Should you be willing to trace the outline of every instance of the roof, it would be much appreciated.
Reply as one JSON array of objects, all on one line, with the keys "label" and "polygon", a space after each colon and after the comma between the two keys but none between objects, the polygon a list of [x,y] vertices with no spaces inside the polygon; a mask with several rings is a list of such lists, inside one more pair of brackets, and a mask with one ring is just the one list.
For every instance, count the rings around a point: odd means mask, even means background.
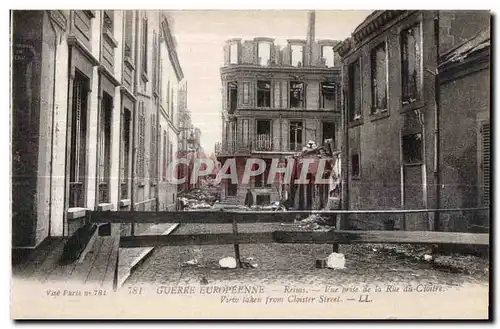
[{"label": "roof", "polygon": [[490,29],[485,29],[461,45],[450,51],[442,56],[440,65],[438,66],[440,67],[454,63],[462,62],[466,59],[472,54],[484,49],[490,47],[491,44]]}]

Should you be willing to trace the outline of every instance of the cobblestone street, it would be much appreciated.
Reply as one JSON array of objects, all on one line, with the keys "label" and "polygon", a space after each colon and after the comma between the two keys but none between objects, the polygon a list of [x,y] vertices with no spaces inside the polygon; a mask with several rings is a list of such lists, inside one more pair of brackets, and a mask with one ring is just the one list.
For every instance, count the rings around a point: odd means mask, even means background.
[{"label": "cobblestone street", "polygon": [[[240,246],[241,259],[256,263],[259,267],[248,269],[221,269],[218,262],[222,257],[234,256],[234,249],[233,245],[215,246],[186,246],[157,248],[153,253],[131,276],[125,284],[136,284],[143,283],[181,285],[206,283],[257,284],[286,284],[290,283],[318,285],[329,284],[347,284],[383,282],[405,282],[441,284],[455,286],[470,283],[488,284],[487,260],[484,264],[485,268],[472,274],[452,273],[434,269],[431,263],[409,259],[381,251],[375,245],[341,245],[339,252],[346,255],[346,270],[315,269],[315,259],[326,256],[332,252],[332,245],[290,244],[248,244]],[[231,232],[231,225],[217,225],[185,224],[172,234]],[[295,225],[265,224],[239,225],[239,232],[255,232],[265,230],[295,230]],[[200,263],[197,267],[182,267],[183,262],[195,259]]]}]

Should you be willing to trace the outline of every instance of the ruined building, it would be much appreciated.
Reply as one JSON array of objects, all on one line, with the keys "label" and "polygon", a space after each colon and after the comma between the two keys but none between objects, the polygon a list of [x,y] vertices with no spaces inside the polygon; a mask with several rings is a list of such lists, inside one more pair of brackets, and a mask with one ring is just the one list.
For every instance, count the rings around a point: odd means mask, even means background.
[{"label": "ruined building", "polygon": [[[286,164],[286,158],[298,152],[311,140],[321,146],[326,139],[333,139],[338,149],[341,108],[340,73],[339,55],[333,50],[337,40],[315,40],[315,12],[308,12],[307,36],[305,40],[289,39],[286,45],[276,45],[273,38],[259,37],[250,40],[232,39],[227,41],[224,47],[224,66],[220,69],[223,93],[222,124],[222,143],[216,146],[217,159],[223,164],[227,159],[235,158],[238,170],[239,180],[237,184],[228,180],[223,181],[223,199],[243,204],[248,188],[252,192],[254,204],[267,204],[279,199],[279,183],[268,184],[269,167],[272,159],[280,159],[281,165]],[[265,173],[251,178],[248,184],[242,184],[242,176],[247,158],[262,158],[267,164]],[[300,203],[300,208],[308,208],[310,197],[304,196]]]}]

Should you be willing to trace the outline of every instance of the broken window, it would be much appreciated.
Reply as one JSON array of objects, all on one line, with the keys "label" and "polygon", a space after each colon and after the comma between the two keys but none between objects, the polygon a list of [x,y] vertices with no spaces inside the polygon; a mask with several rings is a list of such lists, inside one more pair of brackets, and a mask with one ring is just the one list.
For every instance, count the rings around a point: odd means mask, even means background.
[{"label": "broken window", "polygon": [[271,57],[271,43],[267,41],[262,41],[258,42],[258,50],[257,48],[258,54],[258,61],[259,65],[266,66],[270,65]]},{"label": "broken window", "polygon": [[243,102],[244,104],[248,104],[249,100],[249,84],[248,82],[244,82],[243,85]]},{"label": "broken window", "polygon": [[303,82],[291,81],[290,84],[290,107],[293,108],[303,108],[304,106],[304,84]]},{"label": "broken window", "polygon": [[257,106],[260,107],[270,107],[271,105],[271,85],[270,81],[257,81]]},{"label": "broken window", "polygon": [[371,114],[387,110],[387,68],[386,45],[384,42],[371,51],[371,80],[372,101]]},{"label": "broken window", "polygon": [[323,143],[326,143],[327,140],[330,139],[333,141],[335,141],[335,124],[332,122],[323,122],[322,127],[323,138],[322,139]]},{"label": "broken window", "polygon": [[300,151],[302,148],[303,138],[302,140],[303,129],[303,125],[302,121],[291,121],[290,123],[289,136],[289,140],[290,150],[293,151]]},{"label": "broken window", "polygon": [[360,176],[360,158],[359,153],[353,153],[351,156],[351,175],[352,177],[359,178]]},{"label": "broken window", "polygon": [[402,97],[403,105],[410,104],[418,100],[419,98],[420,85],[421,81],[421,41],[420,24],[416,25],[401,32],[401,54],[402,76]]},{"label": "broken window", "polygon": [[232,43],[230,46],[230,64],[238,64],[238,44],[236,43]]},{"label": "broken window", "polygon": [[360,67],[360,63],[359,59],[349,65],[349,92],[348,90],[349,96],[348,102],[349,106],[349,120],[356,120],[361,118],[361,84]]},{"label": "broken window", "polygon": [[336,104],[336,87],[335,83],[329,82],[322,82],[321,85],[321,107],[325,109],[334,109]]},{"label": "broken window", "polygon": [[324,65],[327,67],[334,67],[334,54],[333,47],[331,46],[322,46],[321,51],[321,56],[323,60]]},{"label": "broken window", "polygon": [[85,190],[86,161],[87,141],[88,98],[89,88],[89,80],[77,71],[73,83],[73,95],[71,133],[70,162],[70,192],[69,207],[83,207],[85,198],[84,194]]},{"label": "broken window", "polygon": [[417,164],[422,163],[422,133],[417,133],[415,134],[403,135],[402,145],[403,151],[403,160],[404,164]]},{"label": "broken window", "polygon": [[271,120],[257,120],[257,127],[256,150],[264,151],[268,151],[272,150],[271,124]]},{"label": "broken window", "polygon": [[301,45],[291,45],[291,65],[296,67],[300,67],[303,66],[303,51],[304,47]]},{"label": "broken window", "polygon": [[237,88],[238,88],[237,82],[229,82],[228,85],[228,103],[229,113],[234,113],[237,108],[237,96],[238,92]]},{"label": "broken window", "polygon": [[122,119],[121,123],[122,127],[121,129],[122,133],[121,142],[121,156],[120,167],[121,177],[120,182],[121,186],[120,199],[128,199],[128,180],[130,176],[129,168],[130,158],[130,150],[131,142],[130,144],[131,121],[131,113],[129,109],[125,108],[122,114]]},{"label": "broken window", "polygon": [[110,170],[111,148],[111,123],[113,104],[113,98],[107,93],[103,92],[102,102],[99,121],[99,147],[98,166],[99,170],[98,174],[99,180],[99,192],[98,203],[105,203],[109,202],[109,186]]}]

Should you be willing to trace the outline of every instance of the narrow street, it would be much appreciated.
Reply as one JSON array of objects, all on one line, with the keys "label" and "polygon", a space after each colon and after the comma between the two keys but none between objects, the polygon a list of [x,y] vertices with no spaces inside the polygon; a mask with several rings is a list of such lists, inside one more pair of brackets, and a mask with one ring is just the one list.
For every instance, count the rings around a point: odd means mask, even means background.
[{"label": "narrow street", "polygon": [[[332,245],[280,244],[249,244],[240,246],[241,260],[258,265],[254,268],[244,269],[221,269],[218,262],[223,257],[234,256],[234,249],[233,245],[180,247],[158,247],[153,253],[131,276],[124,285],[143,284],[158,284],[181,285],[207,283],[242,284],[246,283],[259,284],[289,284],[297,283],[302,285],[345,284],[384,282],[398,282],[429,283],[456,286],[468,283],[476,283],[488,285],[488,261],[476,257],[465,262],[475,264],[468,273],[451,273],[447,271],[434,269],[431,263],[402,256],[394,253],[396,246],[362,245],[341,245],[339,252],[346,255],[345,270],[319,269],[315,268],[315,258],[326,257],[332,250]],[[172,234],[211,233],[231,232],[231,225],[203,224],[184,224]],[[239,232],[256,232],[266,230],[293,230],[298,228],[293,225],[267,224],[248,224],[239,226]],[[187,261],[197,260],[197,265],[187,265]]]}]

